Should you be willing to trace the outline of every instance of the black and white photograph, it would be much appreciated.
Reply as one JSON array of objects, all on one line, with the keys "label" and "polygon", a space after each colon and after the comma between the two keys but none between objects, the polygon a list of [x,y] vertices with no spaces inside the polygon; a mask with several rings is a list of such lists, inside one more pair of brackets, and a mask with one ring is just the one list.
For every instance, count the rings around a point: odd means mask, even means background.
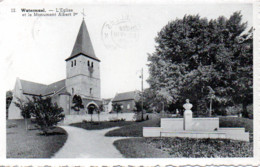
[{"label": "black and white photograph", "polygon": [[214,161],[232,158],[231,163],[239,163],[240,158],[250,165],[250,159],[259,161],[259,138],[257,134],[258,125],[253,91],[255,87],[254,69],[255,49],[254,40],[256,28],[253,1],[231,2],[224,1],[207,3],[202,1],[182,3],[152,1],[130,2],[113,1],[109,2],[96,2],[88,1],[74,4],[68,1],[61,3],[45,3],[41,2],[13,4],[5,1],[0,1],[5,6],[1,7],[0,22],[2,27],[0,44],[3,63],[5,68],[3,82],[6,105],[2,115],[5,131],[0,135],[4,137],[5,158],[9,163],[15,160],[38,159],[50,159],[58,161],[62,159],[91,159],[96,158],[154,160],[161,158],[171,161],[179,159],[184,163],[196,163],[205,160],[214,165]]}]

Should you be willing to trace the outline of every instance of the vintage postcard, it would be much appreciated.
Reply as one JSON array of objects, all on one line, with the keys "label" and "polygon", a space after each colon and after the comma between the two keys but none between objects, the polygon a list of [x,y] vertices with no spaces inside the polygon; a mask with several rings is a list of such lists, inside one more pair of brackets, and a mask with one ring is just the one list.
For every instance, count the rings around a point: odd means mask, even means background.
[{"label": "vintage postcard", "polygon": [[9,166],[42,166],[46,165],[55,166],[161,166],[172,165],[176,166],[197,165],[201,166],[220,165],[260,165],[259,107],[259,39],[260,1],[100,1],[43,1],[9,2],[2,0],[0,4],[0,46],[3,77],[2,81],[1,148],[1,156],[0,165]]}]

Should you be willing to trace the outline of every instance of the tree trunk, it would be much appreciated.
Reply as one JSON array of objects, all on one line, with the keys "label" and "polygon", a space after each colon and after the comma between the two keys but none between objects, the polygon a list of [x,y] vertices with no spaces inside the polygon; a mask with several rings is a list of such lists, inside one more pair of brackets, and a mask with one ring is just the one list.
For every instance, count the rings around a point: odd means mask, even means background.
[{"label": "tree trunk", "polygon": [[28,122],[27,118],[23,118],[25,119],[25,126],[27,132],[28,130]]},{"label": "tree trunk", "polygon": [[242,112],[244,113],[242,115],[247,118],[248,118],[247,105],[248,104],[244,103],[242,104],[243,110]]}]

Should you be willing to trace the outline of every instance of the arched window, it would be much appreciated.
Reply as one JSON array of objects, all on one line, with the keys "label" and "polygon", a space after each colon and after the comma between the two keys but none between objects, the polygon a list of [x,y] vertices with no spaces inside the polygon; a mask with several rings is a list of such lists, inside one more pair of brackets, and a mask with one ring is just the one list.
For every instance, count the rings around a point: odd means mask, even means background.
[{"label": "arched window", "polygon": [[93,63],[92,61],[91,66],[93,69]]},{"label": "arched window", "polygon": [[71,61],[71,67],[73,67],[73,61]]},{"label": "arched window", "polygon": [[72,88],[72,94],[74,94],[74,88]]},{"label": "arched window", "polygon": [[92,94],[92,88],[90,88],[90,94]]},{"label": "arched window", "polygon": [[74,66],[76,66],[76,60],[74,60]]},{"label": "arched window", "polygon": [[90,62],[88,60],[88,66],[90,66]]}]

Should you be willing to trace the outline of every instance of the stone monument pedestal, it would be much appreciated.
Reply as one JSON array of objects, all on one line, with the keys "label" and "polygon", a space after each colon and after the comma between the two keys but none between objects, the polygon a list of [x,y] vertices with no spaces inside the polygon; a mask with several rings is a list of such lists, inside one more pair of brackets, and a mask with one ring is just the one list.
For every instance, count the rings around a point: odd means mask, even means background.
[{"label": "stone monument pedestal", "polygon": [[184,124],[184,128],[183,129],[187,131],[191,131],[192,129],[192,113],[191,109],[193,105],[190,103],[189,104],[189,99],[186,99],[186,102],[183,106],[185,110],[184,113],[184,122],[183,120]]},{"label": "stone monument pedestal", "polygon": [[190,110],[185,110],[184,115],[184,130],[189,131],[193,130],[192,129],[192,111]]}]

